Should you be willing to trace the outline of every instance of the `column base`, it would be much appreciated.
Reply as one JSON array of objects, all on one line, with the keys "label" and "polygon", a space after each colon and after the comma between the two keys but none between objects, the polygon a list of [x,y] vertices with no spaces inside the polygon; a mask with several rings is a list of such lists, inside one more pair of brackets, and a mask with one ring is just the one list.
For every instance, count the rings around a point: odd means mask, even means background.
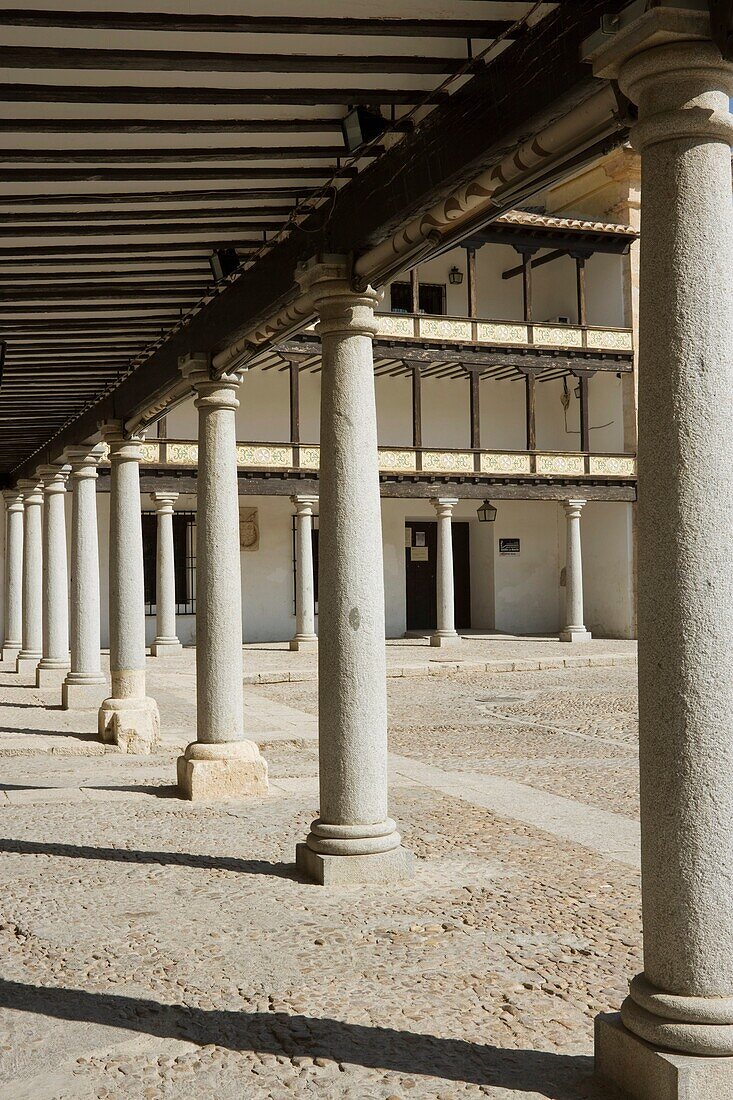
[{"label": "column base", "polygon": [[700,1056],[679,1054],[657,1048],[629,1031],[622,1023],[620,1013],[598,1015],[595,1021],[595,1072],[597,1077],[612,1084],[635,1100],[733,1100],[733,1057]]},{"label": "column base", "polygon": [[94,676],[86,677],[82,674],[69,673],[63,683],[62,688],[62,709],[85,710],[97,710],[107,694],[108,686],[104,676]]},{"label": "column base", "polygon": [[305,842],[296,844],[296,865],[299,871],[317,884],[326,886],[400,882],[413,877],[413,853],[401,846],[385,852],[362,855],[329,855],[315,852]]},{"label": "column base", "polygon": [[2,647],[2,655],[0,659],[3,664],[12,664],[14,667],[21,649],[21,644],[8,643]]},{"label": "column base", "polygon": [[193,801],[223,801],[265,796],[268,792],[267,763],[260,753],[257,745],[253,741],[243,740],[234,742],[216,743],[194,742],[188,745],[184,754],[177,759],[177,774],[179,797]]},{"label": "column base", "polygon": [[149,754],[157,748],[160,738],[160,718],[157,704],[154,699],[147,697],[134,696],[120,699],[108,698],[102,702],[98,716],[98,732],[101,740],[119,746],[123,752],[130,754]]},{"label": "column base", "polygon": [[16,661],[16,674],[26,677],[30,677],[35,680],[35,673],[42,656],[34,653],[27,653],[21,650],[18,655]]},{"label": "column base", "polygon": [[46,689],[61,689],[69,670],[69,665],[67,661],[65,664],[52,664],[44,665],[43,659],[36,668],[36,687]]},{"label": "column base", "polygon": [[318,646],[318,637],[315,635],[296,635],[290,640],[289,647],[291,651],[317,652]]},{"label": "column base", "polygon": [[447,632],[435,631],[430,637],[430,646],[439,648],[456,645],[461,641],[460,635],[456,632]]},{"label": "column base", "polygon": [[151,656],[160,657],[177,654],[182,652],[183,647],[181,642],[177,639],[156,638],[151,645],[150,650]]},{"label": "column base", "polygon": [[588,642],[592,640],[592,634],[584,628],[568,628],[561,631],[558,639],[562,642],[576,643],[583,642]]}]

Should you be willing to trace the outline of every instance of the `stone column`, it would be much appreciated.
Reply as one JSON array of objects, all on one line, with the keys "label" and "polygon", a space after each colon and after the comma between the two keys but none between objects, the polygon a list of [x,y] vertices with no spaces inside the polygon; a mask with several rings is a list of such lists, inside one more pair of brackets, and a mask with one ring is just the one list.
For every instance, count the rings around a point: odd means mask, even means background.
[{"label": "stone column", "polygon": [[313,509],[319,498],[311,496],[293,496],[291,500],[295,508],[296,623],[296,633],[289,643],[292,651],[313,650],[317,648],[318,640],[315,630],[315,598],[312,545]]},{"label": "stone column", "polygon": [[584,625],[583,574],[581,532],[580,525],[581,511],[587,502],[583,498],[565,501],[563,505],[566,517],[566,559],[565,626],[559,636],[561,642],[583,642],[591,640],[591,634]]},{"label": "stone column", "polygon": [[4,641],[2,653],[2,662],[11,662],[15,668],[18,654],[22,647],[22,579],[24,514],[22,494],[16,490],[8,490],[3,492],[6,509],[5,572],[5,606]]},{"label": "stone column", "polygon": [[154,492],[150,496],[155,506],[157,518],[156,595],[156,636],[151,646],[151,656],[171,655],[182,651],[182,646],[176,634],[176,606],[173,525],[174,504],[180,494],[174,492]]},{"label": "stone column", "polygon": [[71,556],[70,567],[70,669],[62,686],[62,704],[65,709],[97,709],[106,692],[106,680],[101,671],[100,640],[100,605],[98,539],[96,497],[97,466],[104,453],[102,445],[84,445],[65,449],[65,460],[71,465],[72,507]]},{"label": "stone column", "polygon": [[43,656],[36,670],[36,687],[61,689],[70,666],[69,649],[68,580],[65,511],[66,483],[70,469],[68,465],[48,465],[40,468],[38,472],[43,484],[44,506],[43,539]]},{"label": "stone column", "polygon": [[24,508],[24,528],[22,578],[22,647],[16,660],[16,671],[23,675],[33,674],[34,681],[36,667],[42,656],[42,598],[43,576],[42,535],[42,509],[43,501],[42,484],[37,479],[19,480],[18,486],[22,493]]},{"label": "stone column", "polygon": [[371,288],[355,293],[348,278],[348,263],[340,256],[305,268],[301,275],[302,284],[312,292],[319,319],[317,330],[322,342],[319,557],[319,751],[320,817],[312,823],[306,842],[297,846],[296,863],[303,872],[322,884],[387,881],[409,876],[412,862],[387,811],[387,735],[385,639],[382,540],[372,342],[375,331],[374,308],[378,297]]},{"label": "stone column", "polygon": [[199,415],[197,527],[196,665],[197,675],[197,738],[178,760],[178,783],[181,796],[190,799],[234,799],[268,792],[267,767],[255,743],[245,738],[243,708],[242,620],[238,487],[235,413],[238,406],[237,393],[241,378],[238,374],[212,378],[207,355],[193,355],[181,361],[181,371],[194,387]]},{"label": "stone column", "polygon": [[452,521],[453,508],[458,504],[458,498],[439,498],[431,501],[438,517],[437,524],[437,627],[430,639],[431,646],[438,647],[454,644],[460,640],[455,628],[454,570],[453,560]]},{"label": "stone column", "polygon": [[733,590],[730,583],[733,554],[733,437],[729,414],[733,379],[733,221],[731,206],[731,168],[733,67],[708,40],[711,25],[706,11],[654,9],[612,38],[595,64],[599,76],[618,78],[621,89],[640,109],[631,137],[642,158],[642,231],[640,265],[639,432],[639,706],[642,894],[645,972],[634,979],[620,1016],[599,1018],[596,1035],[596,1070],[638,1100],[716,1100],[733,1094]]},{"label": "stone column", "polygon": [[101,739],[119,745],[127,753],[150,753],[159,741],[160,720],[156,701],[146,695],[145,659],[146,655],[142,529],[139,466],[142,456],[141,439],[125,437],[121,422],[111,422],[103,426],[103,437],[108,444],[111,467],[109,549],[109,608],[111,696],[103,701],[98,714],[98,731]]}]

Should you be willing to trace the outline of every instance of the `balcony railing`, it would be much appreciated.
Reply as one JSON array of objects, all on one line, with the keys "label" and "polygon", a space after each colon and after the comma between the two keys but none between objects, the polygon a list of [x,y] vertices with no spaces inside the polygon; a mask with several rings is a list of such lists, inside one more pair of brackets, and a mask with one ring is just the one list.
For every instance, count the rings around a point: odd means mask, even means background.
[{"label": "balcony railing", "polygon": [[[386,475],[483,477],[550,479],[556,478],[633,479],[636,475],[636,459],[633,454],[595,453],[556,451],[514,451],[506,450],[394,447],[379,447],[380,472]],[[241,442],[236,444],[238,468],[252,472],[279,472],[317,473],[319,467],[320,447],[316,444]],[[198,463],[198,445],[194,440],[162,439],[143,443],[143,465],[167,468],[195,468]]]},{"label": "balcony railing", "polygon": [[[566,348],[603,352],[630,353],[634,350],[631,329],[606,326],[573,325],[550,322],[527,323],[520,321],[477,319],[419,314],[380,313],[376,315],[377,339],[391,338],[399,340],[412,340],[484,345],[492,347],[535,347],[551,349]],[[304,331],[312,332],[316,326],[312,325]]]}]

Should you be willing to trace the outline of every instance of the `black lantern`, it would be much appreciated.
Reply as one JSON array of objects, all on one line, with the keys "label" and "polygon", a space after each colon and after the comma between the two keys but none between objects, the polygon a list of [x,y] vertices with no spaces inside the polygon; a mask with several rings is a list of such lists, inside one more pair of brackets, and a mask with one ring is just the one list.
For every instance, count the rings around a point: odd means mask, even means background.
[{"label": "black lantern", "polygon": [[489,522],[493,523],[496,519],[497,513],[497,508],[491,504],[489,500],[485,500],[477,511],[478,518],[480,522]]},{"label": "black lantern", "polygon": [[453,285],[461,285],[464,277],[463,272],[455,265],[450,268],[448,276],[449,282]]}]

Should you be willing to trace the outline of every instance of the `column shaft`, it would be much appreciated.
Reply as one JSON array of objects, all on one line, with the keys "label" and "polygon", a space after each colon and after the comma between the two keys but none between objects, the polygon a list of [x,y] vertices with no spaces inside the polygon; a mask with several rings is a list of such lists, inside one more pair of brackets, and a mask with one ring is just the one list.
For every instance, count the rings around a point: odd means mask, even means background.
[{"label": "column shaft", "polygon": [[341,261],[314,266],[303,277],[312,287],[318,313],[322,350],[319,554],[319,746],[320,818],[312,824],[307,841],[297,847],[297,861],[302,870],[321,883],[386,880],[403,877],[410,871],[410,856],[401,846],[394,822],[387,816],[387,730],[384,601],[381,520],[372,343],[376,296],[370,288],[363,294],[354,293],[346,279],[346,267]]},{"label": "column shaft", "polygon": [[176,604],[174,542],[173,525],[174,504],[178,497],[178,493],[156,492],[151,494],[151,499],[156,506],[157,520],[156,591],[156,636],[151,647],[151,656],[171,655],[181,651],[182,647],[176,633]]},{"label": "column shaft", "polygon": [[437,513],[437,560],[436,564],[437,614],[436,631],[431,635],[430,642],[431,646],[438,647],[457,642],[459,638],[455,628],[454,560],[453,558],[452,523],[453,508],[458,504],[457,498],[442,498],[431,501]]},{"label": "column shaft", "polygon": [[42,600],[43,580],[42,529],[42,508],[43,500],[41,483],[34,479],[19,482],[24,502],[24,529],[22,583],[22,647],[17,657],[16,670],[22,674],[32,673],[35,680],[35,669],[42,656],[43,634]]},{"label": "column shaft", "polygon": [[640,264],[639,419],[639,723],[644,974],[634,977],[618,1023],[599,1020],[596,1042],[597,1070],[641,1100],[689,1097],[711,1100],[733,1093],[733,637],[733,597],[730,580],[733,557],[733,440],[728,413],[733,382],[733,220],[731,205],[730,150],[733,134],[729,97],[733,90],[733,67],[706,38],[711,33],[708,13],[658,8],[618,34],[597,64],[639,107],[639,120],[631,132],[642,163],[642,230]]},{"label": "column shaft", "polygon": [[103,455],[102,446],[69,447],[64,454],[71,467],[72,515],[70,577],[70,669],[62,686],[62,702],[65,709],[97,708],[105,693],[106,681],[101,671],[100,638],[100,598],[96,490],[97,466]]},{"label": "column shaft", "polygon": [[110,668],[113,695],[102,703],[99,713],[99,734],[102,739],[119,745],[128,753],[148,753],[154,749],[159,738],[160,721],[156,702],[146,696],[145,647],[145,613],[139,464],[142,456],[141,439],[125,437],[121,424],[113,422],[104,426],[103,433],[108,444],[111,465],[109,563]]},{"label": "column shaft", "polygon": [[44,505],[43,540],[43,655],[36,671],[36,686],[60,688],[70,666],[69,645],[68,580],[65,511],[66,482],[70,468],[66,466],[44,466],[39,471],[43,484]]},{"label": "column shaft", "polygon": [[296,599],[296,634],[290,642],[290,649],[296,651],[316,648],[318,639],[315,630],[315,591],[314,584],[312,538],[313,522],[313,508],[317,503],[317,497],[293,497],[292,501],[296,509],[295,522],[295,555],[296,577],[295,591]]},{"label": "column shaft", "polygon": [[3,661],[11,661],[14,667],[19,652],[22,646],[22,587],[23,533],[24,519],[22,495],[18,491],[8,490],[3,493],[6,509],[5,576],[5,609],[4,641],[2,655]]},{"label": "column shaft", "polygon": [[566,517],[566,559],[565,574],[566,578],[565,603],[565,613],[566,625],[560,633],[560,640],[567,642],[582,642],[591,640],[591,634],[586,629],[584,623],[583,578],[581,532],[580,522],[582,509],[586,503],[585,499],[568,501],[563,505]]},{"label": "column shaft", "polygon": [[242,623],[236,424],[238,375],[212,379],[207,357],[197,355],[181,362],[181,370],[194,386],[199,417],[197,530],[197,741],[190,744],[178,762],[179,789],[182,796],[193,799],[236,798],[267,792],[267,767],[255,743],[245,738],[243,708]]}]

